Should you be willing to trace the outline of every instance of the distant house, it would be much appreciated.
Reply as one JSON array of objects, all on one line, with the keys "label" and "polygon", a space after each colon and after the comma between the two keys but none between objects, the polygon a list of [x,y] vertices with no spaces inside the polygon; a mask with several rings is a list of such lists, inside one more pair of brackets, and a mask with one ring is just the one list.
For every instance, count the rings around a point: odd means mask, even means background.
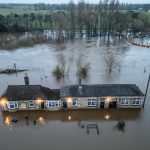
[{"label": "distant house", "polygon": [[10,111],[29,110],[57,110],[61,109],[61,101],[59,100],[60,90],[56,89],[51,89],[44,87],[40,85],[9,85],[5,92],[2,94],[1,99],[1,107],[2,111]]},{"label": "distant house", "polygon": [[84,109],[103,108],[141,108],[143,104],[143,99],[144,95],[136,85],[130,84],[102,84],[100,85],[75,85],[63,86],[60,91],[60,96],[63,102],[63,106],[64,108],[73,109]]}]

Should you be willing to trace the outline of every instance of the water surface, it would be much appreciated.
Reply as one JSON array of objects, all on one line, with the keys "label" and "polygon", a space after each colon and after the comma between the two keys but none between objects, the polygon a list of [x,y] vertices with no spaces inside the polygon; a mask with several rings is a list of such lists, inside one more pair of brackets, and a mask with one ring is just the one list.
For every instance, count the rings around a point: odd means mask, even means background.
[{"label": "water surface", "polygon": [[[0,113],[0,130],[1,136],[0,145],[0,149],[5,150],[19,150],[34,149],[38,150],[45,149],[84,150],[99,149],[106,150],[110,149],[123,150],[134,150],[132,149],[141,150],[149,150],[150,146],[150,141],[149,143],[150,135],[149,129],[150,121],[150,89],[149,89],[144,110],[118,110],[118,114],[116,110],[85,110],[50,112],[42,112],[38,111],[30,112],[8,113]],[[105,43],[100,42],[99,38],[85,38],[83,39],[78,39],[74,41],[67,41],[61,44],[41,44],[28,48],[19,48],[12,51],[0,50],[0,69],[13,67],[13,63],[15,62],[18,68],[25,68],[29,69],[28,73],[30,80],[30,84],[41,84],[50,88],[59,88],[63,85],[70,84],[76,84],[78,83],[76,75],[76,61],[81,54],[84,62],[90,63],[89,77],[81,82],[85,84],[122,83],[130,83],[138,85],[141,90],[145,92],[147,82],[150,69],[150,49],[130,45],[123,39],[112,41],[109,45]],[[61,54],[65,55],[66,61],[70,58],[72,58],[71,68],[69,74],[69,78],[65,78],[64,80],[57,81],[51,73],[57,64],[58,56]],[[8,75],[0,74],[0,94],[11,84],[24,84],[24,72],[21,73]],[[110,75],[104,61],[104,55],[111,50],[120,63],[120,69],[115,68]],[[119,131],[116,127],[118,120],[118,115],[120,119],[125,120],[126,123],[125,132]],[[88,135],[86,128],[87,124],[93,124],[93,123],[98,125],[100,130],[99,136],[93,128]],[[10,118],[14,118],[18,119],[18,123],[12,123]],[[26,123],[25,116],[29,116],[29,124]],[[33,122],[36,118],[38,124],[34,125]],[[81,128],[81,123],[85,123],[85,127]]]}]

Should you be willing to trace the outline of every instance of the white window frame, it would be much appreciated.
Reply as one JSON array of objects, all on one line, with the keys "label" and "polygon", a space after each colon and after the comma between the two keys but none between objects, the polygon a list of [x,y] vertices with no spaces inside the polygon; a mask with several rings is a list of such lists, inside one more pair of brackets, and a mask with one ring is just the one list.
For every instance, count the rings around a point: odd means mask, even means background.
[{"label": "white window frame", "polygon": [[137,99],[135,100],[136,99],[132,100],[132,105],[135,106],[140,106],[141,104],[141,99]]},{"label": "white window frame", "polygon": [[34,108],[35,107],[35,103],[34,100],[29,100],[28,103],[29,108]]},{"label": "white window frame", "polygon": [[60,108],[61,106],[61,100],[47,100],[46,102],[46,106],[49,108]]},{"label": "white window frame", "polygon": [[127,98],[122,98],[121,101],[121,105],[126,106],[130,105],[129,104],[129,99],[128,98],[126,99]]},{"label": "white window frame", "polygon": [[[10,101],[8,105],[8,108],[11,110],[16,110],[14,109],[18,108],[18,102],[14,101]],[[15,106],[13,108],[9,106]]]},{"label": "white window frame", "polygon": [[[96,100],[94,99],[88,99],[88,107],[96,107]],[[89,105],[89,103],[90,103],[90,104]]]}]

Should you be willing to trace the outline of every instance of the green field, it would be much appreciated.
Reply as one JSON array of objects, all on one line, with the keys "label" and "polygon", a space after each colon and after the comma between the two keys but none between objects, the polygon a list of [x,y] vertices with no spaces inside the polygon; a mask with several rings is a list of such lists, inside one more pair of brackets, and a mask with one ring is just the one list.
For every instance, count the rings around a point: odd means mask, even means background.
[{"label": "green field", "polygon": [[53,10],[36,10],[25,8],[14,8],[12,9],[0,8],[0,15],[4,15],[4,16],[12,14],[20,14],[29,13],[27,14],[34,13],[43,13],[43,14],[51,12]]}]

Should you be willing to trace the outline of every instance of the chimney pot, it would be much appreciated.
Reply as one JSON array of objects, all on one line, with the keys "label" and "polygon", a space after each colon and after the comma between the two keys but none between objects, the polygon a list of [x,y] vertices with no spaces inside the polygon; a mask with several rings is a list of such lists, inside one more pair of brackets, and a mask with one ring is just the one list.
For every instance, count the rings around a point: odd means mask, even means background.
[{"label": "chimney pot", "polygon": [[82,83],[82,79],[80,75],[79,80],[79,85],[80,87]]},{"label": "chimney pot", "polygon": [[29,78],[27,74],[27,72],[24,77],[24,79],[25,85],[29,85]]}]

